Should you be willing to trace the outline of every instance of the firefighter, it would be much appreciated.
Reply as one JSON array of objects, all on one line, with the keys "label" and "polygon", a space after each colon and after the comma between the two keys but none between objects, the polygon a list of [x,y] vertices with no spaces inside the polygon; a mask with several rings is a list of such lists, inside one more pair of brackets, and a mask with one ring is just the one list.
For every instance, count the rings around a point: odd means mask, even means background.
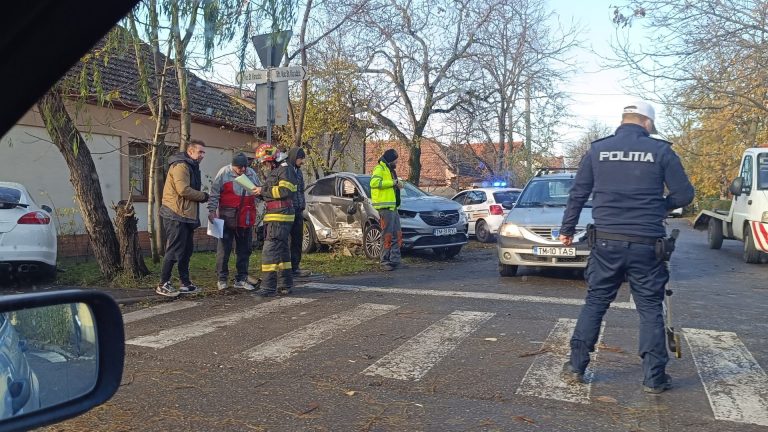
[{"label": "firefighter", "polygon": [[293,287],[292,266],[291,262],[289,238],[295,215],[293,199],[297,190],[295,170],[288,166],[286,153],[282,152],[274,145],[265,143],[258,146],[255,151],[256,159],[270,171],[262,188],[262,195],[266,209],[264,219],[265,240],[262,253],[262,287],[255,293],[262,297],[276,296],[280,287],[279,293],[285,295],[290,294]]}]

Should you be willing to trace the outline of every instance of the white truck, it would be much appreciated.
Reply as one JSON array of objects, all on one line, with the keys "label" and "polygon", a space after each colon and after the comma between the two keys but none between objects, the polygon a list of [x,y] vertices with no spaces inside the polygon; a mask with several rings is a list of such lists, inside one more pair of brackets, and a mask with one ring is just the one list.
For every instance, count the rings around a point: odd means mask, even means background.
[{"label": "white truck", "polygon": [[734,179],[728,190],[734,195],[729,210],[707,210],[701,211],[694,221],[694,229],[708,230],[708,244],[711,249],[719,249],[724,239],[733,239],[742,241],[744,245],[743,252],[743,260],[747,263],[760,263],[768,251],[768,148],[749,148],[744,152],[738,177]]}]

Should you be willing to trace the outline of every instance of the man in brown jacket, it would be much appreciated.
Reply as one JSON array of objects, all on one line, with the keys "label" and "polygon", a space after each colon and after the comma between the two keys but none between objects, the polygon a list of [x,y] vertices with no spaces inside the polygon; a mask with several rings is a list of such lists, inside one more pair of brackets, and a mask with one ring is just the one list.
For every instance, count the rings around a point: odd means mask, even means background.
[{"label": "man in brown jacket", "polygon": [[[161,273],[161,281],[156,290],[157,294],[169,297],[176,297],[180,294],[188,294],[197,293],[200,289],[191,282],[189,274],[189,264],[193,249],[193,234],[195,229],[200,226],[199,213],[199,204],[207,201],[209,197],[207,193],[201,191],[202,180],[199,164],[203,159],[205,154],[205,144],[199,140],[192,140],[189,144],[186,151],[175,154],[169,160],[170,167],[167,176],[164,187],[161,206],[159,212],[165,228],[167,239],[163,265]],[[171,282],[171,275],[173,267],[177,263],[180,282],[180,288],[176,289]]]}]

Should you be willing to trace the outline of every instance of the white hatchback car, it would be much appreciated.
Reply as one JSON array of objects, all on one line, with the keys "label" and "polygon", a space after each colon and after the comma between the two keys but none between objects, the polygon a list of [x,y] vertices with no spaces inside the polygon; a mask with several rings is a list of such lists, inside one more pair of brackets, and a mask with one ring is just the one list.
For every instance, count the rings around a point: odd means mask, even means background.
[{"label": "white hatchback car", "polygon": [[451,199],[459,203],[468,217],[469,223],[468,233],[475,236],[479,242],[490,242],[494,240],[505,217],[521,193],[522,189],[493,187],[495,188],[479,188],[462,191]]},{"label": "white hatchback car", "polygon": [[57,235],[55,225],[51,219],[51,209],[47,206],[38,206],[24,186],[18,183],[0,182],[0,274],[31,273],[46,277],[54,277],[56,273],[57,251]]}]

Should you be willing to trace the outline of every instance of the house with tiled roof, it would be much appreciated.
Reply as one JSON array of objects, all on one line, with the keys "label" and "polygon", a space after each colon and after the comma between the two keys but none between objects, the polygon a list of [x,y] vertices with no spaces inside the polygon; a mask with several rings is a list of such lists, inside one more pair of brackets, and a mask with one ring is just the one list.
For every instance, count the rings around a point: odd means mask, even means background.
[{"label": "house with tiled roof", "polygon": [[[68,110],[78,126],[92,154],[107,207],[112,213],[111,204],[130,197],[134,200],[140,231],[146,230],[149,163],[148,154],[156,124],[140,94],[138,73],[133,50],[111,53],[107,59],[94,57],[87,63],[80,62],[63,78],[76,85],[68,86],[78,93],[86,86],[86,104],[77,104],[74,95],[68,102]],[[46,204],[57,210],[55,217],[59,234],[82,238],[76,245],[60,242],[61,256],[84,254],[88,244],[78,212],[66,162],[50,140],[36,106],[25,114],[0,142],[0,179],[20,182],[26,186],[40,204]],[[221,167],[231,162],[234,153],[242,150],[249,151],[258,131],[255,126],[255,112],[242,99],[221,91],[216,85],[189,73],[188,78],[192,123],[191,136],[207,143],[207,153],[201,164],[204,188],[208,187],[211,181]],[[170,110],[169,129],[166,139],[168,153],[174,152],[180,138],[178,87],[175,74],[171,68],[166,77],[166,95]],[[144,44],[142,51],[146,63],[151,63],[151,48]],[[203,228],[198,245],[211,247]],[[105,106],[97,103],[97,91],[110,100]],[[103,47],[103,42],[90,53],[95,53]],[[100,80],[100,90],[94,83]],[[202,206],[202,214],[208,213]]]}]

